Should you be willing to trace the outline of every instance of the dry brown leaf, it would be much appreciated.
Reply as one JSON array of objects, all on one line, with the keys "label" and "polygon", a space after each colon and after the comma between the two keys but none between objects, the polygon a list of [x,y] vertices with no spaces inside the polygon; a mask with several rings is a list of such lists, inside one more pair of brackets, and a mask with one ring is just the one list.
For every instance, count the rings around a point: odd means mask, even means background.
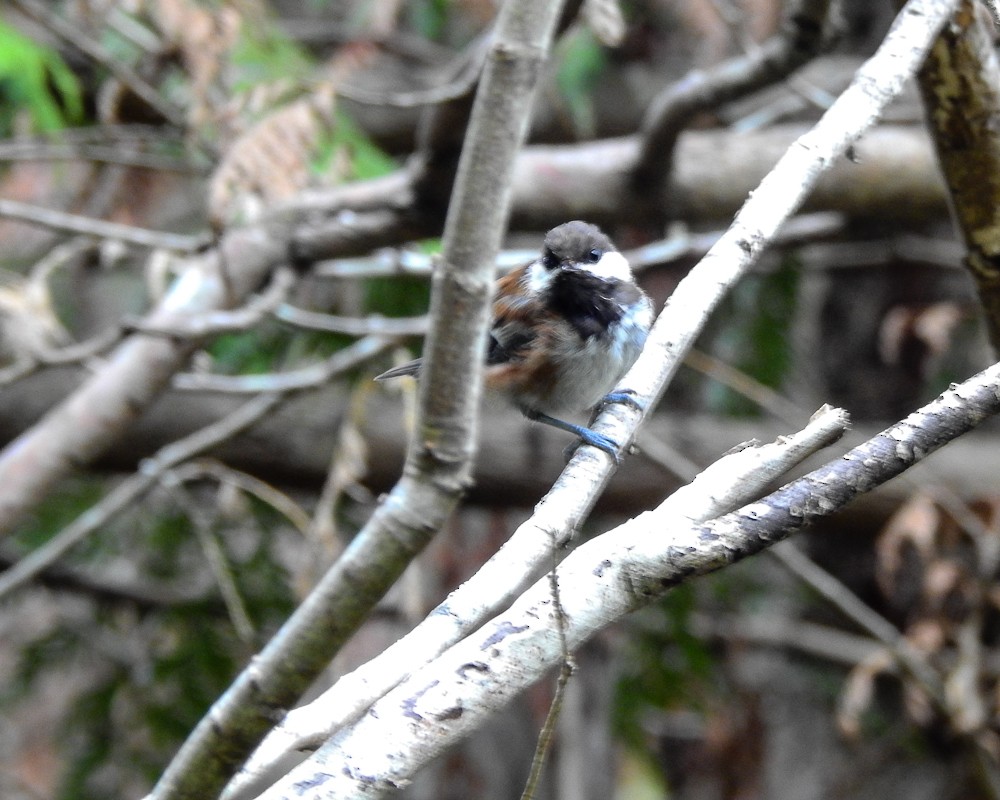
[{"label": "dry brown leaf", "polygon": [[928,695],[919,685],[912,681],[908,681],[903,684],[903,704],[907,714],[911,721],[922,728],[929,728],[936,718],[933,703]]},{"label": "dry brown leaf", "polygon": [[[927,489],[911,497],[885,527],[876,545],[878,584],[906,619],[905,636],[910,646],[923,655],[944,689],[944,703],[934,703],[920,685],[904,677],[904,705],[908,717],[920,727],[945,726],[952,735],[975,738],[994,748],[1000,741],[996,732],[1000,723],[1000,688],[996,666],[996,608],[1000,608],[1000,588],[995,584],[1000,563],[1000,499],[982,498],[968,504],[957,500],[944,490]],[[846,730],[850,730],[851,716],[845,716]]]},{"label": "dry brown leaf", "polygon": [[910,605],[919,593],[925,567],[936,558],[936,540],[942,517],[937,505],[929,495],[921,492],[914,495],[892,516],[879,536],[875,546],[876,562],[876,579],[882,592],[897,604]]},{"label": "dry brown leaf", "polygon": [[981,729],[987,723],[987,702],[981,690],[980,681],[982,673],[982,644],[980,638],[980,626],[978,618],[974,616],[960,627],[954,637],[958,644],[958,658],[946,677],[945,690],[951,728],[960,733],[967,733]]},{"label": "dry brown leaf", "polygon": [[883,650],[854,667],[849,673],[843,685],[838,702],[836,721],[840,733],[846,738],[855,740],[859,737],[861,729],[861,716],[871,707],[874,696],[875,682],[879,676],[894,670],[895,660],[888,650]]},{"label": "dry brown leaf", "polygon": [[[336,89],[350,73],[369,63],[377,54],[377,48],[367,43],[342,46],[323,71],[323,79],[312,86],[309,95],[289,101],[267,114],[232,143],[212,177],[209,186],[209,213],[212,224],[218,229],[233,221],[251,219],[271,204],[290,197],[307,186],[312,178],[310,165],[317,152],[317,145],[335,124]],[[333,153],[324,175],[324,182],[335,183],[349,175],[349,154],[341,149]],[[260,105],[261,98],[278,90],[285,94],[289,93],[287,83],[271,86],[265,93],[255,92],[245,109]]]},{"label": "dry brown leaf", "polygon": [[69,335],[55,314],[48,285],[43,276],[34,276],[27,278],[5,271],[0,271],[0,365],[36,357],[55,347],[69,342]]},{"label": "dry brown leaf", "polygon": [[919,620],[909,627],[906,633],[906,639],[917,652],[928,655],[939,652],[947,643],[946,631],[940,621],[933,618],[927,617]]},{"label": "dry brown leaf", "polygon": [[[266,116],[233,143],[212,176],[209,185],[209,212],[212,223],[218,230],[238,219],[253,218],[263,209],[280,200],[288,198],[307,186],[310,179],[310,164],[316,152],[316,146],[331,124],[334,99],[332,86],[328,84],[310,96],[290,103]],[[345,167],[334,162],[334,172]]]},{"label": "dry brown leaf", "polygon": [[942,559],[929,564],[926,570],[923,584],[924,588],[924,598],[929,606],[937,610],[942,609],[951,596],[962,589],[964,580],[967,576],[965,570],[954,561]]},{"label": "dry brown leaf", "polygon": [[949,301],[924,306],[898,305],[886,312],[879,327],[878,346],[880,356],[885,364],[908,367],[919,376],[927,376],[940,357],[949,349],[955,328],[967,315],[963,307],[954,302]]}]

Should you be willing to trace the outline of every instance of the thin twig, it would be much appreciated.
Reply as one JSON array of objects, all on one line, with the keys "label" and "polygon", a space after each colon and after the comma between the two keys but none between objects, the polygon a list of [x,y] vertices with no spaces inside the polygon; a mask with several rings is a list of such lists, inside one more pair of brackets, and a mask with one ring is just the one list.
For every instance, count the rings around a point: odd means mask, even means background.
[{"label": "thin twig", "polygon": [[41,141],[14,141],[0,142],[0,161],[70,161],[74,162],[87,161],[125,166],[190,175],[204,175],[206,170],[195,165],[189,160],[171,156],[131,151],[124,148],[107,145],[96,145]]},{"label": "thin twig", "polygon": [[575,662],[568,648],[566,634],[566,621],[559,595],[559,589],[557,573],[557,546],[553,535],[552,540],[553,549],[552,553],[553,561],[552,568],[548,574],[552,601],[552,612],[560,642],[560,647],[563,657],[553,697],[537,741],[528,777],[521,795],[521,800],[533,800],[555,732],[565,696],[566,689],[575,669]]},{"label": "thin twig", "polygon": [[297,281],[294,270],[287,266],[277,268],[264,291],[253,297],[239,309],[209,311],[196,316],[156,323],[143,319],[124,319],[121,326],[125,332],[138,332],[148,335],[155,335],[178,339],[192,338],[199,339],[218,334],[247,331],[260,323],[270,314],[275,312],[285,300]]},{"label": "thin twig", "polygon": [[787,11],[781,31],[751,53],[719,64],[705,72],[692,72],[671,86],[653,101],[644,121],[640,152],[632,179],[637,191],[648,197],[654,188],[664,186],[665,177],[670,174],[676,142],[685,125],[699,112],[736,99],[780,80],[818,54],[822,47],[829,0],[798,0]]},{"label": "thin twig", "polygon": [[27,555],[0,576],[0,598],[21,587],[131,505],[157,484],[168,470],[229,438],[257,422],[273,409],[283,399],[280,394],[272,393],[256,397],[227,417],[163,448],[150,458],[143,461],[138,472],[118,485],[97,504],[81,515],[44,544]]},{"label": "thin twig", "polygon": [[[75,546],[131,505],[157,483],[167,471],[217,445],[256,423],[287,398],[289,393],[301,387],[293,386],[257,396],[226,417],[160,449],[154,456],[143,461],[138,472],[121,483],[102,500],[40,547],[33,551],[0,576],[0,598],[29,581]],[[331,377],[336,366],[345,371],[366,360],[386,346],[384,340],[364,339],[339,352],[325,364]]]},{"label": "thin twig", "polygon": [[59,365],[83,362],[106,351],[120,341],[124,335],[120,328],[111,328],[96,334],[88,339],[55,349],[41,351],[35,354],[35,358],[39,365],[45,366],[52,365]]},{"label": "thin twig", "polygon": [[[386,276],[431,276],[434,265],[434,255],[407,249],[384,248],[368,256],[318,261],[312,265],[311,276],[338,279],[356,279]],[[673,232],[667,237],[623,252],[635,272],[639,272],[654,267],[702,257],[719,239],[724,232],[716,230],[696,233],[685,231]],[[775,235],[771,248],[794,247],[834,237],[843,232],[845,223],[844,215],[834,212],[818,212],[791,217]],[[498,274],[503,274],[530,261],[537,256],[537,250],[508,249],[500,252],[496,260]]]},{"label": "thin twig", "polygon": [[521,800],[532,800],[535,796],[547,755],[551,746],[559,716],[561,712],[567,686],[575,668],[572,658],[568,656],[563,662],[559,673],[553,698],[539,736],[533,756],[530,771],[521,795]]},{"label": "thin twig", "polygon": [[273,312],[274,318],[279,321],[302,329],[344,334],[353,336],[378,335],[399,337],[426,334],[428,327],[428,315],[412,317],[386,317],[375,315],[363,318],[343,316],[310,311],[285,304],[278,306]]},{"label": "thin twig", "polygon": [[310,515],[286,493],[258,478],[245,472],[233,468],[213,459],[202,458],[183,465],[171,472],[179,482],[187,482],[209,478],[221,484],[235,487],[265,503],[283,516],[303,535],[307,534],[311,521]]},{"label": "thin twig", "polygon": [[407,91],[384,91],[372,90],[347,84],[337,84],[337,95],[358,103],[383,107],[412,108],[434,105],[466,96],[470,93],[479,79],[489,42],[489,35],[485,34],[480,36],[461,53],[456,58],[455,62],[442,70],[455,76],[438,86]]},{"label": "thin twig", "polygon": [[911,674],[942,709],[948,710],[944,690],[938,677],[917,651],[913,649],[900,631],[891,623],[866,604],[844,584],[817,564],[793,544],[784,544],[769,551],[784,567],[818,593],[890,650],[906,671]]},{"label": "thin twig", "polygon": [[[196,604],[202,607],[215,605],[211,583],[200,576],[187,575],[176,581],[163,581],[153,580],[147,575],[135,580],[124,579],[113,569],[102,571],[54,564],[36,577],[37,585],[57,590],[73,592],[100,600],[104,603],[123,604],[145,611]],[[19,562],[11,554],[13,548],[3,546],[0,550],[0,569],[10,569]]]},{"label": "thin twig", "polygon": [[685,365],[731,389],[751,401],[783,422],[790,424],[795,424],[808,414],[772,388],[756,380],[744,372],[696,348],[692,348],[685,357]]},{"label": "thin twig", "polygon": [[0,199],[0,216],[61,231],[108,239],[113,239],[148,248],[159,248],[192,254],[211,243],[210,234],[188,235],[157,231],[123,224],[105,221],[6,199]]},{"label": "thin twig", "polygon": [[175,495],[179,505],[186,510],[186,514],[191,521],[206,561],[212,574],[238,638],[245,644],[251,644],[255,637],[255,630],[250,618],[246,605],[235,580],[232,567],[219,540],[212,529],[212,521],[209,517],[209,512],[198,504],[184,488],[181,477],[171,470],[166,470],[161,477],[159,482]]},{"label": "thin twig", "polygon": [[[286,372],[229,376],[216,374],[180,373],[173,379],[173,388],[186,391],[209,391],[233,394],[254,394],[264,392],[283,392],[301,390],[322,386],[346,369],[381,352],[396,342],[396,338],[375,335],[365,338],[351,346],[334,354],[325,360]],[[344,366],[345,362],[349,362],[349,367]]]}]

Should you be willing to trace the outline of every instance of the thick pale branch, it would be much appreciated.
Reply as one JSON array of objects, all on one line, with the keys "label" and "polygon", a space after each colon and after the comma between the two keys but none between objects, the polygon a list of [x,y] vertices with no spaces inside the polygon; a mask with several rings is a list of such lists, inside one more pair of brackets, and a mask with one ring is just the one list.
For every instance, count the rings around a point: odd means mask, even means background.
[{"label": "thick pale branch", "polygon": [[[785,472],[813,452],[838,439],[846,425],[846,415],[837,409],[825,409],[802,431],[767,445],[747,448],[722,458],[699,478],[667,499],[655,512],[646,512],[623,526],[627,529],[641,528],[648,536],[659,539],[653,531],[666,524],[685,525],[694,520],[704,521],[757,497],[770,476]],[[506,648],[501,644],[509,633],[526,630],[522,619],[545,607],[532,626],[542,637],[553,634],[543,645],[539,637],[535,659],[558,659],[563,651],[551,611],[552,594],[548,578],[543,578],[527,591],[502,618],[489,623],[498,649],[484,648],[466,665],[471,673],[484,672],[483,681],[497,691],[496,697],[469,695],[458,703],[462,710],[439,729],[437,737],[445,747],[447,738],[470,730],[469,726],[508,702],[512,694],[543,674],[532,670],[538,664],[498,664],[493,660]],[[286,796],[291,783],[325,770],[345,756],[352,764],[354,743],[365,736],[366,725],[350,689],[366,692],[370,687],[352,680],[348,675],[334,690],[309,707],[296,712],[285,732],[309,730],[315,735],[317,725],[326,730],[330,715],[340,719],[346,710],[352,725],[331,741],[342,744],[322,748],[314,760],[262,795],[270,800]],[[369,772],[376,780],[373,787],[378,795],[413,773],[420,759],[441,751],[419,734],[411,739],[416,727],[394,715],[397,735],[386,741],[382,751],[389,763],[398,759],[399,770]],[[559,597],[569,599],[571,607],[589,606],[589,623],[601,618],[598,593],[587,598],[606,566],[594,570],[593,542],[570,555],[558,569]],[[363,778],[351,768],[340,770],[338,778],[321,780],[317,790],[306,797],[357,797]],[[570,613],[567,644],[575,648],[581,641],[576,621]],[[379,659],[392,652],[398,660],[414,656],[411,637],[409,646],[394,646]],[[419,671],[386,697],[386,701],[413,681],[425,686],[427,677]],[[573,565],[585,562],[592,571],[589,578],[580,580]],[[464,642],[439,656],[443,662],[450,662],[450,652],[463,648]],[[432,634],[434,614],[420,628]],[[617,531],[598,539],[606,542],[622,533]],[[456,675],[435,678],[452,684]],[[472,634],[478,648],[482,640],[481,634]],[[384,757],[373,753],[371,765]],[[315,738],[297,743],[317,745]],[[433,660],[424,670],[436,671]],[[627,600],[629,594],[621,590],[620,600]],[[548,593],[540,603],[539,592]],[[478,575],[470,581],[483,583]],[[499,684],[510,681],[501,692]],[[354,675],[367,673],[364,667]],[[470,673],[472,684],[479,683]]]},{"label": "thick pale branch", "polygon": [[[603,225],[633,218],[639,209],[629,181],[638,159],[641,140],[637,135],[568,145],[533,145],[524,148],[517,159],[513,182],[512,225],[518,229],[542,230],[570,219],[587,219]],[[874,221],[913,226],[947,214],[946,196],[927,131],[912,125],[881,125],[870,130],[855,145],[855,159],[833,161],[803,205],[804,210],[832,210]],[[808,126],[789,123],[755,131],[713,130],[686,131],[679,139],[669,187],[671,211],[680,218],[708,225],[728,222],[754,188]],[[324,231],[335,223],[337,209],[350,209],[355,202],[363,209],[396,208],[407,202],[407,174],[399,173],[392,177],[346,187],[311,191],[286,208],[282,215],[320,214],[323,218],[314,224],[303,254],[315,259],[333,257],[324,247]],[[407,274],[406,261],[386,263],[399,274]],[[414,230],[433,236],[433,225]],[[669,176],[661,175],[655,179],[665,185]],[[376,240],[373,247],[387,244]],[[333,227],[331,241],[337,241]]]},{"label": "thick pale branch", "polygon": [[[411,632],[354,672],[344,676],[329,690],[307,706],[292,711],[265,741],[244,770],[227,790],[226,797],[244,796],[248,787],[279,758],[297,750],[314,749],[333,733],[356,721],[376,698],[401,680],[400,665],[415,665],[429,662],[453,642],[451,628],[459,618],[442,627],[436,621],[443,615],[455,618],[457,607],[446,602]],[[703,521],[727,512],[760,495],[766,486],[810,454],[839,438],[847,424],[846,415],[835,409],[822,409],[803,433],[781,438],[776,444],[745,448],[724,457],[707,469],[690,484],[675,492],[660,508],[669,508],[671,514],[690,520]],[[451,596],[487,591],[500,578],[490,563]],[[543,531],[535,531],[543,542],[546,538]]]},{"label": "thick pale branch", "polygon": [[[834,160],[803,204],[803,210],[831,210],[892,223],[912,224],[947,213],[945,197],[930,143],[924,133],[907,126],[880,126],[869,131],[856,144],[857,161]],[[516,166],[513,225],[540,228],[575,217],[610,223],[637,213],[628,178],[638,156],[639,140],[636,136],[570,145],[539,145],[526,148]],[[685,132],[679,140],[669,191],[671,210],[681,219],[713,223],[729,220],[760,181],[807,128],[800,125],[785,125],[754,132],[737,132],[721,130]]]},{"label": "thick pale branch", "polygon": [[268,800],[280,798],[337,798],[381,796],[407,780],[422,766],[477,726],[562,659],[560,626],[573,649],[617,619],[659,597],[677,585],[740,560],[782,540],[801,527],[830,514],[861,494],[892,478],[1000,410],[1000,365],[994,365],[850,452],[764,498],[706,524],[690,524],[667,503],[580,547],[558,567],[562,624],[556,622],[548,580],[539,580],[511,608],[416,672],[378,702],[352,726],[323,746],[311,759],[262,796]]}]

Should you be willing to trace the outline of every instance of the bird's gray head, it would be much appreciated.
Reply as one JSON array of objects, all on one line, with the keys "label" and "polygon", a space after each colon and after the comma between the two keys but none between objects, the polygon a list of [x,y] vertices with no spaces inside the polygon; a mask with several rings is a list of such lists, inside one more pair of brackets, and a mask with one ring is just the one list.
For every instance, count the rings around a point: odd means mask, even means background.
[{"label": "bird's gray head", "polygon": [[554,272],[560,269],[582,270],[608,281],[629,281],[632,277],[628,262],[618,251],[608,236],[593,224],[575,220],[560,225],[550,230],[546,235],[541,256],[532,266],[530,280],[532,286],[539,289],[548,284]]}]

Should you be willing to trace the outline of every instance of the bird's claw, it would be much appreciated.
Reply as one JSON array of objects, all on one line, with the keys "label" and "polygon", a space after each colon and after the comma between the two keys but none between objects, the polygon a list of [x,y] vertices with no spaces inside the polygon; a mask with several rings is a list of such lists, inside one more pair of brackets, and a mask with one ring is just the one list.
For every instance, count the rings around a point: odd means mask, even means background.
[{"label": "bird's claw", "polygon": [[568,463],[581,445],[589,445],[605,452],[612,458],[617,466],[621,466],[621,446],[609,437],[588,429],[581,429],[578,441],[573,442],[564,449],[563,454],[566,462]]},{"label": "bird's claw", "polygon": [[636,391],[629,389],[617,389],[604,396],[595,408],[589,424],[592,425],[607,406],[614,404],[618,404],[627,405],[641,412],[645,411],[645,405],[636,396]]},{"label": "bird's claw", "polygon": [[626,389],[617,389],[607,394],[601,401],[600,406],[604,406],[616,403],[631,406],[637,410],[644,411],[646,407],[637,397],[637,392],[633,390],[625,388]]}]

